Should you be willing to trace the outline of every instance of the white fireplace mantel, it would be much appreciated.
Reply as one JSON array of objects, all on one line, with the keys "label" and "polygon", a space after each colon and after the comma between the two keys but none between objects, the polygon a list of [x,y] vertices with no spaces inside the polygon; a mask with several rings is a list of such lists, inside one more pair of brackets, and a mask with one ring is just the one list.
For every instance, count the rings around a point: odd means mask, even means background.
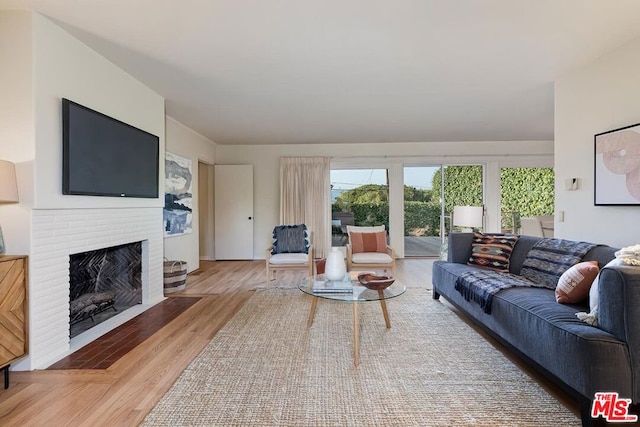
[{"label": "white fireplace mantel", "polygon": [[[162,273],[163,249],[162,208],[149,208],[33,210],[31,218],[32,248],[29,260],[29,355],[12,366],[17,370],[43,369],[65,356],[72,349],[69,337],[69,254],[77,253],[139,241],[143,241],[142,268],[142,306],[134,310],[127,310],[92,334],[103,334],[132,317],[138,312],[164,299]],[[83,341],[96,338],[84,336]],[[81,343],[74,341],[74,347]],[[83,333],[74,339],[82,337]]]}]

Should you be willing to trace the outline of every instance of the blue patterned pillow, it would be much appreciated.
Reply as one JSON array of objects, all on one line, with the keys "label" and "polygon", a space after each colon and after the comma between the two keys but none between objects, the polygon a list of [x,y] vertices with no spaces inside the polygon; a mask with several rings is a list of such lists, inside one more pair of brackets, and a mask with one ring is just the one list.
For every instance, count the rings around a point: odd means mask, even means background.
[{"label": "blue patterned pillow", "polygon": [[537,241],[528,253],[525,259],[521,270],[520,275],[532,281],[551,289],[555,289],[562,274],[574,265],[580,262],[585,254],[597,245],[590,243],[554,238],[544,238]]},{"label": "blue patterned pillow", "polygon": [[296,225],[284,225],[276,226],[273,231],[273,240],[272,244],[273,248],[271,254],[284,253],[308,253],[310,245],[309,233],[305,224],[298,224]]},{"label": "blue patterned pillow", "polygon": [[472,245],[472,253],[467,264],[491,269],[502,272],[509,272],[510,258],[513,248],[517,242],[519,236],[515,235],[487,235],[480,233],[474,233]]}]

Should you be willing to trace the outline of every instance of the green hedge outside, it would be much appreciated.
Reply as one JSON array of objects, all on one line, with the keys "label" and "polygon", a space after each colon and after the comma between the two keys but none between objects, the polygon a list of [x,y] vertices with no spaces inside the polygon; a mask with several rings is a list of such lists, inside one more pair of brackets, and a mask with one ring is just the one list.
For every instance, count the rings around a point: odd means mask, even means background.
[{"label": "green hedge outside", "polygon": [[[518,217],[553,214],[554,210],[554,174],[552,168],[502,168],[501,173],[502,227],[508,229],[512,227],[512,216],[508,212],[517,212],[516,221]],[[440,236],[440,223],[441,175],[439,171],[434,174],[432,182],[432,190],[425,191],[405,186],[405,199],[415,195],[416,200],[405,200],[405,235]],[[355,224],[365,226],[384,224],[389,230],[389,210],[386,186],[370,184],[342,193],[331,208],[335,211],[350,211],[354,213]],[[477,206],[482,205],[482,166],[449,166],[444,168],[445,182],[445,212],[452,212],[453,206],[466,205]]]}]

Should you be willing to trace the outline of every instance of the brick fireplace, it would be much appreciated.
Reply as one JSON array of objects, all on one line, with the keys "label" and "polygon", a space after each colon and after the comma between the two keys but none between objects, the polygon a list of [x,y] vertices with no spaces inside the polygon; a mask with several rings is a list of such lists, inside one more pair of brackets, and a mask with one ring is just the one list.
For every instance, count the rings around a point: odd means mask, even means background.
[{"label": "brick fireplace", "polygon": [[[110,209],[80,209],[32,210],[32,250],[29,260],[29,356],[14,365],[19,370],[43,369],[75,350],[128,320],[163,299],[163,282],[162,277],[163,245],[162,208],[116,208]],[[70,276],[69,269],[70,255],[128,244],[140,241],[141,249],[141,281],[142,303],[116,315],[74,338],[70,338]]]}]

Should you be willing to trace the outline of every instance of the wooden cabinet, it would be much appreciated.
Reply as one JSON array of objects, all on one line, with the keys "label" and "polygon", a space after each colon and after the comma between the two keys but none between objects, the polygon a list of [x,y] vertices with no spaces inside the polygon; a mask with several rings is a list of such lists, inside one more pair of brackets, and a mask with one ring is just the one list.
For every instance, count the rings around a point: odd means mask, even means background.
[{"label": "wooden cabinet", "polygon": [[27,354],[28,350],[28,323],[27,288],[27,256],[0,256],[0,365],[5,375],[5,388],[8,388],[9,370],[9,365],[15,360]]}]

